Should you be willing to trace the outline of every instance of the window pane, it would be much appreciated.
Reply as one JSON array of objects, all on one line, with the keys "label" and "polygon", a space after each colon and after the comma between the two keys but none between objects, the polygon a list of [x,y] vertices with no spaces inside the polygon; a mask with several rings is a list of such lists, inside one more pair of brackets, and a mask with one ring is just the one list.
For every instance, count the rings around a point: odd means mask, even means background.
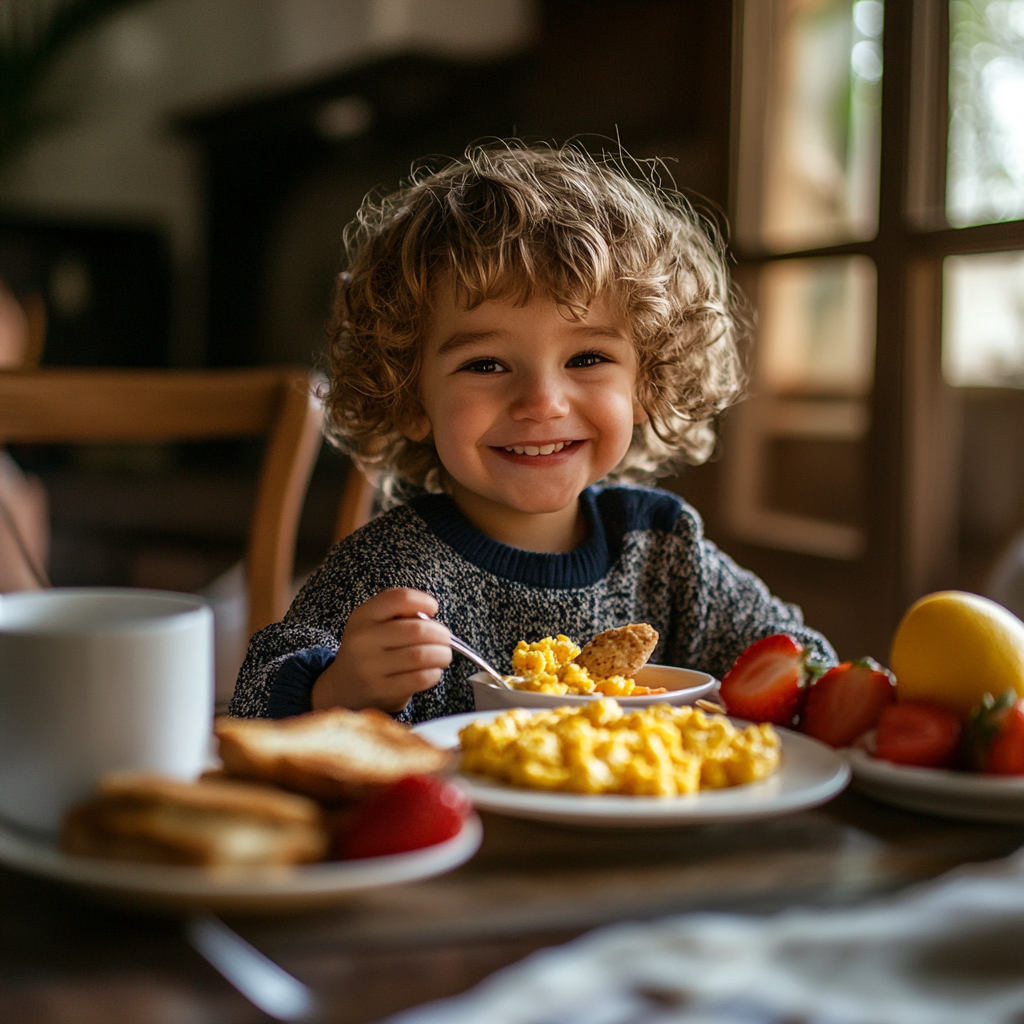
[{"label": "window pane", "polygon": [[736,212],[738,236],[749,243],[778,252],[874,236],[877,228],[879,123],[882,65],[883,4],[878,0],[749,0],[745,3],[743,82],[740,151],[740,176]]},{"label": "window pane", "polygon": [[950,223],[957,226],[1024,218],[1024,0],[954,0],[950,4],[950,62],[949,79],[950,121],[948,143],[947,214]]},{"label": "window pane", "polygon": [[774,394],[800,394],[860,396],[870,391],[873,375],[876,276],[873,262],[864,256],[779,261],[764,267],[759,285],[760,330],[758,352],[758,381],[760,390]]},{"label": "window pane", "polygon": [[1010,252],[947,257],[944,263],[943,372],[947,382],[955,386],[1024,387],[1024,252]]}]

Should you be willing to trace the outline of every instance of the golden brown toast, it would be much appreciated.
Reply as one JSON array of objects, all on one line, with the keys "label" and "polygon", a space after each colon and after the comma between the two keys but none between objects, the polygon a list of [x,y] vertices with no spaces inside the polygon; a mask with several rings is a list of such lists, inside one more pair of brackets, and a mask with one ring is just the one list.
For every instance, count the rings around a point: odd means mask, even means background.
[{"label": "golden brown toast", "polygon": [[634,623],[604,631],[592,639],[575,659],[575,663],[587,669],[593,678],[608,678],[616,675],[631,679],[645,665],[658,643],[659,633],[647,623]]},{"label": "golden brown toast", "polygon": [[214,725],[225,770],[230,776],[267,781],[327,802],[356,797],[412,774],[431,774],[448,766],[450,754],[431,745],[383,712],[372,708],[356,712],[338,708],[307,713],[283,720],[218,718]]},{"label": "golden brown toast", "polygon": [[188,783],[160,776],[122,772],[103,778],[98,796],[71,809],[65,817],[60,846],[65,852],[101,858],[201,866],[255,866],[292,864],[322,860],[328,852],[329,838],[321,809],[310,799],[261,785],[232,781]]}]

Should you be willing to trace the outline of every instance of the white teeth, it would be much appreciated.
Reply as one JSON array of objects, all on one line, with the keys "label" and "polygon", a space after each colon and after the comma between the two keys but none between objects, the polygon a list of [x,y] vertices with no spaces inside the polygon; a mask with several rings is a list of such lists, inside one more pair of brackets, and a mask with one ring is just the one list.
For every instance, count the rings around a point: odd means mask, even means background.
[{"label": "white teeth", "polygon": [[561,442],[540,446],[505,446],[504,450],[522,455],[533,456],[543,456],[552,454],[561,451],[573,442]]}]

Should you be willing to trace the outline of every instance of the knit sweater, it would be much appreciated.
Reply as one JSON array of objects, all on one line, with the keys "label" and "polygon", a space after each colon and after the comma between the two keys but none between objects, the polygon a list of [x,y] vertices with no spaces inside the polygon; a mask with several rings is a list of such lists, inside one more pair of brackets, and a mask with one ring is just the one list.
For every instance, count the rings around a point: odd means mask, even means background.
[{"label": "knit sweater", "polygon": [[[299,593],[283,621],[264,628],[252,638],[229,711],[239,717],[284,717],[310,710],[312,685],[333,659],[350,613],[360,604],[389,587],[410,587],[431,593],[439,604],[438,619],[500,669],[508,672],[515,643],[563,633],[582,645],[603,630],[632,622],[649,622],[661,637],[651,662],[698,669],[720,678],[749,644],[765,636],[784,631],[810,647],[818,661],[835,665],[836,655],[823,636],[804,626],[800,609],[771,595],[761,579],[739,567],[704,537],[699,515],[679,497],[657,489],[619,486],[589,488],[579,499],[588,524],[585,539],[569,553],[533,553],[497,542],[473,527],[446,494],[423,494],[379,517],[336,545]],[[477,669],[456,655],[434,688],[415,694],[397,718],[409,723],[474,710],[470,677]]]}]

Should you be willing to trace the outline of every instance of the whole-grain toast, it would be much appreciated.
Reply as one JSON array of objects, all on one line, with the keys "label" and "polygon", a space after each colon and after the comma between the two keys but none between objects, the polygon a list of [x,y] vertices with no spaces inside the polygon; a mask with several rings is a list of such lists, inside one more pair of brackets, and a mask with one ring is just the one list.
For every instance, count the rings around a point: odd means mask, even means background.
[{"label": "whole-grain toast", "polygon": [[292,864],[322,860],[328,852],[329,838],[320,807],[310,799],[262,785],[235,781],[189,783],[160,776],[136,773],[118,773],[103,778],[96,797],[71,809],[65,816],[60,845],[65,852],[101,858],[200,866],[255,866]]},{"label": "whole-grain toast", "polygon": [[608,678],[616,675],[631,679],[646,664],[658,643],[659,633],[647,623],[635,623],[604,631],[592,639],[575,659],[575,663],[587,669],[594,678]]},{"label": "whole-grain toast", "polygon": [[451,754],[435,747],[378,709],[367,709],[357,712],[337,708],[329,710],[315,711],[281,720],[218,718],[214,724],[224,768],[229,776],[262,780],[329,802],[356,797],[412,774],[431,774],[447,767]]}]

